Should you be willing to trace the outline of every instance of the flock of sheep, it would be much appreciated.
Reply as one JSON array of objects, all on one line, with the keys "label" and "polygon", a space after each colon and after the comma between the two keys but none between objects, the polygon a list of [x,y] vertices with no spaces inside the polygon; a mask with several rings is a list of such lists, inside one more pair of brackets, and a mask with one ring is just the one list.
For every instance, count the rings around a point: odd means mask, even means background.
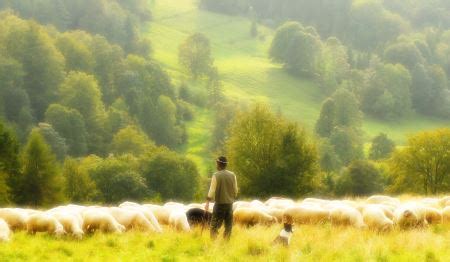
[{"label": "flock of sheep", "polygon": [[[297,224],[320,224],[329,222],[333,225],[347,225],[362,229],[367,228],[379,231],[387,231],[392,229],[396,226],[402,229],[426,226],[430,224],[445,223],[450,223],[450,196],[439,198],[424,198],[403,202],[396,198],[386,196],[376,195],[363,200],[328,200],[313,198],[309,198],[296,202],[290,199],[274,197],[264,202],[258,200],[248,201],[238,201],[233,204],[233,210],[234,222],[246,226],[250,226],[258,224],[268,225],[286,222]],[[205,226],[210,222],[211,213],[204,211],[204,204],[195,203],[186,205],[180,203],[170,202],[163,205],[141,204],[130,202],[125,202],[117,207],[112,207],[69,205],[56,207],[46,211],[17,208],[0,208],[0,241],[8,241],[13,230],[25,230],[30,234],[45,232],[56,236],[71,235],[76,238],[81,239],[85,233],[90,233],[97,231],[108,233],[120,233],[132,229],[158,233],[163,233],[162,225],[166,225],[180,231],[190,231],[191,227],[199,222]]]}]

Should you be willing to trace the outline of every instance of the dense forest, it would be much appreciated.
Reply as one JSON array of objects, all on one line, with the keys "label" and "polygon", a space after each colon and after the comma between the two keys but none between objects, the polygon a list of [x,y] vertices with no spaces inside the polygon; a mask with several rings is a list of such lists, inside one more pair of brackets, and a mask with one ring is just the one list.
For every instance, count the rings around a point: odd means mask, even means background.
[{"label": "dense forest", "polygon": [[267,57],[296,77],[314,79],[326,97],[312,135],[297,124],[274,112],[265,104],[246,106],[235,104],[226,98],[221,81],[220,69],[215,65],[209,39],[201,33],[193,34],[179,44],[179,65],[196,81],[204,83],[206,96],[195,94],[185,82],[178,85],[153,57],[151,40],[141,32],[153,22],[151,6],[148,0],[41,0],[19,1],[0,0],[0,203],[16,203],[24,205],[49,205],[63,201],[116,203],[123,200],[164,199],[188,200],[203,197],[206,178],[200,176],[195,163],[176,151],[189,140],[185,125],[195,117],[194,107],[209,108],[215,117],[209,153],[226,153],[231,159],[232,167],[240,176],[243,196],[297,195],[310,194],[362,195],[388,190],[395,192],[409,191],[436,193],[450,189],[449,166],[450,130],[444,129],[421,133],[410,138],[405,149],[396,150],[396,145],[385,133],[373,138],[369,152],[365,155],[361,127],[363,117],[369,116],[386,121],[401,119],[414,111],[431,117],[450,119],[450,93],[448,81],[450,74],[450,6],[444,1],[261,1],[243,0],[227,1],[201,0],[198,6],[211,11],[248,17],[252,22],[251,35],[257,35],[257,25],[264,25],[276,30]]}]

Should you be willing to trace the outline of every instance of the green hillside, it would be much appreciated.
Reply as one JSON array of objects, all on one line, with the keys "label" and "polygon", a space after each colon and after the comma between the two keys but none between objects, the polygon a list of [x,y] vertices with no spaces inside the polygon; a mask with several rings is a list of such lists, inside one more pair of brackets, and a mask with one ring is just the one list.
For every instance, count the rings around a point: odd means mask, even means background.
[{"label": "green hillside", "polygon": [[[312,81],[296,78],[285,73],[279,66],[272,63],[267,57],[267,53],[274,31],[268,28],[259,26],[259,38],[252,38],[249,33],[251,22],[246,18],[218,14],[198,9],[196,1],[192,0],[167,0],[163,1],[153,1],[152,8],[154,18],[147,32],[152,40],[155,59],[164,65],[175,81],[188,81],[188,76],[180,70],[177,57],[179,44],[190,34],[194,32],[201,32],[209,38],[212,44],[212,51],[224,85],[225,93],[231,98],[247,103],[258,101],[264,101],[270,103],[275,110],[279,110],[287,117],[297,121],[309,129],[313,127],[318,117],[321,104],[325,97],[321,94],[321,90]],[[379,120],[365,119],[363,126],[367,140],[380,132],[385,132],[399,144],[404,144],[407,135],[422,130],[446,126],[450,125],[448,121],[436,119],[425,116],[415,114],[406,119],[393,122],[384,122]],[[205,121],[213,115],[202,112],[189,127],[190,138],[189,145],[185,147],[186,152],[192,157],[198,161],[206,154],[198,148],[206,146],[208,131],[211,125],[211,121]],[[188,82],[195,87],[196,83]]]}]

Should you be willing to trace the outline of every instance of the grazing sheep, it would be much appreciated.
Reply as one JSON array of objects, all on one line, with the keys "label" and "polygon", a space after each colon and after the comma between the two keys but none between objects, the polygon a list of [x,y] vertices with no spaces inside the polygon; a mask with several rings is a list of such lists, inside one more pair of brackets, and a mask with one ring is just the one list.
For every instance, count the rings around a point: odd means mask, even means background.
[{"label": "grazing sheep", "polygon": [[10,229],[13,230],[25,230],[28,217],[29,217],[28,213],[24,210],[16,208],[1,208],[0,211],[0,218],[4,220],[8,224]]},{"label": "grazing sheep", "polygon": [[315,198],[306,198],[299,204],[304,205],[313,205],[317,206],[324,207],[332,202],[331,200],[327,200]]},{"label": "grazing sheep", "polygon": [[48,215],[49,214],[55,218],[56,218],[58,222],[62,225],[66,233],[71,234],[78,239],[82,239],[84,234],[83,229],[82,231],[83,222],[80,215],[71,211],[67,209],[66,210],[48,211]]},{"label": "grazing sheep", "polygon": [[250,202],[250,206],[256,208],[264,208],[266,207],[263,202],[262,202],[258,200],[254,200]]},{"label": "grazing sheep", "polygon": [[170,224],[169,223],[170,210],[161,206],[149,204],[144,204],[143,207],[152,212],[157,220],[159,224],[166,225]]},{"label": "grazing sheep", "polygon": [[384,214],[388,219],[393,220],[394,218],[394,214],[395,208],[392,207],[388,205],[380,204],[361,204],[363,205],[359,205],[356,209],[362,213],[364,209],[369,208],[378,208],[382,210]]},{"label": "grazing sheep", "polygon": [[117,207],[131,207],[129,206],[136,207],[140,207],[141,205],[137,203],[128,201],[126,201],[122,203]]},{"label": "grazing sheep", "polygon": [[396,209],[394,213],[394,224],[398,226],[403,229],[426,226],[428,224],[426,218],[425,213],[420,211],[417,205],[416,204],[408,203],[410,204],[405,204]]},{"label": "grazing sheep", "polygon": [[39,213],[36,213],[30,216],[27,221],[27,232],[30,234],[34,234],[37,232],[46,232],[50,234],[52,234],[58,237],[63,235],[66,233],[62,224],[54,217],[50,214],[43,212]]},{"label": "grazing sheep", "polygon": [[362,215],[364,223],[371,229],[381,231],[388,231],[393,229],[393,221],[388,218],[382,208],[373,205],[371,206],[365,207],[362,212]]},{"label": "grazing sheep", "polygon": [[251,208],[238,208],[233,212],[233,216],[234,220],[237,224],[240,224],[248,226],[252,226],[258,224],[270,225],[271,224],[277,223],[277,219],[274,217],[266,213],[259,209],[250,207]]},{"label": "grazing sheep", "polygon": [[307,205],[302,205],[294,206],[287,208],[284,212],[284,220],[291,219],[294,223],[303,224],[315,224],[324,223],[329,220],[329,211],[320,207],[316,205]]},{"label": "grazing sheep", "polygon": [[270,215],[271,216],[276,218],[278,223],[282,223],[283,221],[283,216],[285,211],[284,209],[274,208],[268,208],[267,210],[266,208],[266,213]]},{"label": "grazing sheep", "polygon": [[439,201],[442,208],[444,208],[450,206],[450,196],[446,196],[446,197],[441,198]]},{"label": "grazing sheep", "polygon": [[99,230],[105,233],[109,232],[110,233],[121,233],[125,231],[125,227],[117,222],[112,215],[105,211],[95,208],[89,208],[82,212],[83,224],[83,231],[92,233],[97,230]]},{"label": "grazing sheep", "polygon": [[233,211],[239,208],[246,208],[251,207],[251,203],[247,201],[237,201],[233,203]]},{"label": "grazing sheep", "polygon": [[163,207],[169,209],[169,210],[173,210],[177,209],[185,211],[186,210],[186,206],[183,204],[175,202],[169,202],[165,204],[164,203]]},{"label": "grazing sheep", "polygon": [[10,229],[8,225],[5,220],[1,219],[0,220],[0,242],[8,242],[10,240],[10,236],[11,234]]},{"label": "grazing sheep", "polygon": [[442,211],[436,208],[425,206],[423,206],[419,208],[420,212],[424,213],[425,218],[428,224],[439,224],[443,223],[443,218]]},{"label": "grazing sheep", "polygon": [[204,226],[210,224],[212,216],[212,213],[200,208],[190,208],[186,213],[187,218],[189,225],[193,225],[191,226],[198,225]]},{"label": "grazing sheep", "polygon": [[432,198],[425,198],[420,200],[420,204],[426,206],[426,207],[430,207],[438,209],[442,208],[441,207],[440,199]]},{"label": "grazing sheep", "polygon": [[445,207],[442,211],[443,215],[443,222],[446,223],[450,223],[450,206]]},{"label": "grazing sheep", "polygon": [[273,197],[271,198],[265,202],[265,205],[271,208],[281,209],[285,209],[295,204],[295,203],[293,200],[285,198],[277,197]]},{"label": "grazing sheep", "polygon": [[158,233],[162,233],[163,231],[159,223],[152,210],[143,206],[139,206],[129,205],[131,206],[126,206],[122,208],[134,210],[142,213],[148,221],[152,224],[153,228],[154,231]]},{"label": "grazing sheep", "polygon": [[173,228],[180,231],[184,231],[186,232],[190,231],[190,226],[187,219],[186,213],[184,211],[177,209],[179,210],[174,210],[170,213],[169,220],[169,225]]},{"label": "grazing sheep", "polygon": [[373,204],[386,204],[396,206],[400,205],[400,201],[397,199],[389,196],[379,195],[375,195],[368,198],[367,197],[366,203]]},{"label": "grazing sheep", "polygon": [[124,226],[127,230],[136,229],[140,229],[146,231],[151,231],[156,232],[158,231],[148,219],[144,215],[141,211],[134,209],[127,208],[112,207],[105,210],[110,213],[115,219],[118,223]]},{"label": "grazing sheep", "polygon": [[332,224],[335,225],[346,225],[353,226],[357,228],[363,228],[367,227],[364,222],[363,218],[360,212],[356,209],[352,207],[344,205],[336,206],[330,210],[330,219]]}]

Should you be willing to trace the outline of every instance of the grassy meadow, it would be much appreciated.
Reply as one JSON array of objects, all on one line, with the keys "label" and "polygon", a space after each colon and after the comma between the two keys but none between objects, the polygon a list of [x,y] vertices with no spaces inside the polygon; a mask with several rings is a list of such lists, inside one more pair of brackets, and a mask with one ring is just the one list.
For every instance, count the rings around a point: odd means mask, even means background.
[{"label": "grassy meadow", "polygon": [[[212,46],[212,53],[220,73],[226,95],[233,100],[246,104],[261,101],[269,103],[274,109],[291,119],[297,121],[311,131],[319,115],[321,104],[325,97],[318,86],[312,80],[296,78],[285,73],[279,65],[274,64],[266,57],[274,31],[266,27],[259,25],[259,36],[253,39],[249,34],[251,23],[247,18],[222,15],[198,9],[197,5],[195,0],[154,0],[152,4],[153,21],[148,28],[148,34],[152,41],[155,60],[160,62],[173,78],[175,83],[186,82],[193,89],[199,91],[205,88],[203,83],[192,81],[186,73],[181,70],[178,64],[178,45],[194,32],[200,32],[204,34],[210,39]],[[386,122],[370,119],[365,120],[363,127],[367,141],[380,132],[385,132],[400,145],[406,141],[407,135],[423,130],[449,126],[449,122],[415,114],[408,118],[393,122]],[[186,153],[205,169],[204,163],[205,155],[202,149],[208,145],[209,131],[212,125],[214,115],[203,110],[190,125],[188,129],[191,141],[181,151]]]},{"label": "grassy meadow", "polygon": [[95,234],[80,241],[68,238],[56,239],[46,234],[29,236],[24,232],[14,234],[11,241],[7,243],[0,244],[0,261],[152,261],[409,261],[450,261],[450,226],[434,226],[427,229],[406,231],[395,231],[384,234],[380,234],[370,231],[362,231],[351,228],[335,228],[327,224],[319,226],[299,226],[294,228],[295,232],[290,247],[275,246],[271,243],[282,228],[278,225],[268,228],[260,226],[247,229],[235,225],[231,242],[225,242],[221,239],[210,241],[208,229],[202,232],[199,228],[189,233],[179,233],[166,228],[164,233],[159,235],[136,232],[129,232],[121,235],[111,234]]}]

